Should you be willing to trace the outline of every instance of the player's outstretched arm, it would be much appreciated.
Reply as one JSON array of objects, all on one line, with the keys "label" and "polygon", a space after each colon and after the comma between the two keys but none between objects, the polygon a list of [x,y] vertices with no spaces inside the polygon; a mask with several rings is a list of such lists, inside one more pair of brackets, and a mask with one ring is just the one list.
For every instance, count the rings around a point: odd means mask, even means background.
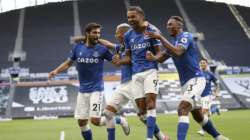
[{"label": "player's outstretched arm", "polygon": [[74,35],[73,40],[75,43],[80,43],[85,41],[86,37],[84,36],[75,36]]},{"label": "player's outstretched arm", "polygon": [[146,32],[145,34],[149,36],[150,37],[157,39],[159,39],[162,43],[164,48],[166,48],[170,54],[176,56],[180,56],[185,52],[185,48],[184,48],[180,46],[175,47],[174,45],[169,42],[166,38],[159,33],[157,32]]},{"label": "player's outstretched arm", "polygon": [[103,39],[99,39],[99,43],[105,46],[109,49],[115,49],[115,44],[107,40]]},{"label": "player's outstretched arm", "polygon": [[130,65],[131,63],[131,54],[130,50],[126,50],[125,55],[125,56],[122,60],[119,55],[114,55],[112,62],[114,64],[117,66],[124,65]]},{"label": "player's outstretched arm", "polygon": [[130,65],[131,63],[131,51],[130,50],[126,50],[125,53],[125,57],[122,59],[121,59],[119,63],[122,65]]},{"label": "player's outstretched arm", "polygon": [[214,95],[215,97],[219,97],[220,90],[219,81],[217,79],[215,83],[214,81],[215,88],[214,91]]},{"label": "player's outstretched arm", "polygon": [[57,68],[50,72],[48,78],[50,79],[55,76],[59,73],[63,71],[68,69],[73,63],[74,62],[70,59],[68,59],[65,61],[57,67]]},{"label": "player's outstretched arm", "polygon": [[154,55],[151,51],[147,51],[146,55],[146,59],[150,61],[157,61],[158,63],[162,63],[166,60],[171,57],[171,56],[166,53],[167,52],[162,52],[162,51],[156,55]]}]

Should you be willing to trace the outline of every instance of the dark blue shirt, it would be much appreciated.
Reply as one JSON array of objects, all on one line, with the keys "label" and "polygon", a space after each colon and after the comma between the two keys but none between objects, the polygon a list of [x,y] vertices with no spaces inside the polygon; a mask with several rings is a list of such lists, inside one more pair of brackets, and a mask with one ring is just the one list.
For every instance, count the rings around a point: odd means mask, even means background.
[{"label": "dark blue shirt", "polygon": [[212,82],[215,84],[217,84],[217,79],[214,75],[214,74],[208,71],[203,71],[203,75],[205,76],[206,81],[206,85],[204,90],[201,96],[202,97],[204,97],[212,94],[212,85],[211,87]]},{"label": "dark blue shirt", "polygon": [[[132,66],[130,65],[121,65],[121,83],[125,83],[131,80],[132,78]],[[125,46],[124,46],[121,44],[116,44],[115,48],[116,52],[117,52],[119,53],[121,58],[124,58],[125,56]]]},{"label": "dark blue shirt", "polygon": [[199,67],[199,55],[197,49],[197,48],[193,39],[193,35],[191,33],[187,32],[183,32],[176,36],[172,42],[172,43],[175,47],[180,46],[184,48],[185,50],[185,52],[180,56],[176,57],[174,56],[172,57],[178,72],[181,85],[182,86],[189,80],[192,78],[196,77],[200,77],[203,76],[201,71]]},{"label": "dark blue shirt", "polygon": [[84,44],[81,43],[74,46],[70,53],[70,54],[69,58],[74,61],[76,61],[76,65],[78,72],[79,79],[80,85],[79,91],[82,93],[98,91],[103,91],[104,89],[103,84],[103,67],[104,59],[111,61],[113,56],[106,47],[99,44],[96,44],[96,45],[92,47],[88,47]]},{"label": "dark blue shirt", "polygon": [[[156,53],[155,48],[161,46],[161,42],[158,40],[145,36],[144,33],[138,32],[137,33],[134,29],[130,29],[129,31],[125,33],[125,44],[126,50],[130,50],[131,52],[132,64],[132,68],[133,74],[138,73],[151,69],[158,69],[158,63],[154,61],[148,61],[146,58],[146,53],[147,51],[151,51],[154,55]],[[149,24],[145,31],[151,32],[155,32],[159,30],[154,26],[150,24]]]}]

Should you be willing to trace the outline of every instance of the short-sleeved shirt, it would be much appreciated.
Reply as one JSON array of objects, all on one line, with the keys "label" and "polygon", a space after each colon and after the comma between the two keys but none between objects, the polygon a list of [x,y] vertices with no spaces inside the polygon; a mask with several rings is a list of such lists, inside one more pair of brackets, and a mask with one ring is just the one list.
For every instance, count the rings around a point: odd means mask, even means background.
[{"label": "short-sleeved shirt", "polygon": [[215,84],[217,84],[217,79],[213,73],[208,71],[203,71],[203,75],[205,76],[206,81],[206,85],[204,90],[201,96],[202,97],[204,97],[212,94],[212,82]]},{"label": "short-sleeved shirt", "polygon": [[[132,64],[132,68],[133,74],[138,73],[145,71],[149,69],[158,69],[158,63],[154,61],[150,61],[146,59],[146,53],[147,51],[151,51],[154,55],[156,52],[155,47],[159,47],[161,46],[161,42],[158,40],[151,38],[147,37],[149,36],[144,35],[144,33],[135,31],[134,29],[130,29],[129,31],[125,33],[125,46],[126,50],[130,50],[131,52]],[[159,30],[154,26],[150,24],[149,24],[146,29],[146,31],[151,32],[158,32]]]},{"label": "short-sleeved shirt", "polygon": [[180,56],[172,56],[173,60],[178,72],[181,85],[183,86],[186,82],[192,78],[197,77],[199,77],[203,76],[203,75],[199,67],[199,55],[196,44],[195,44],[192,33],[187,32],[182,32],[176,36],[172,41],[172,43],[175,47],[179,46],[184,48],[185,50],[185,52]]},{"label": "short-sleeved shirt", "polygon": [[[121,65],[121,83],[125,83],[131,80],[132,78],[132,66],[130,65]],[[123,58],[125,57],[125,46],[122,44],[116,44],[115,47],[116,53],[117,51],[120,55],[122,59]]]},{"label": "short-sleeved shirt", "polygon": [[82,93],[88,93],[96,91],[103,91],[104,89],[103,84],[104,86],[103,79],[103,66],[104,60],[106,60],[111,61],[113,56],[106,47],[99,44],[97,44],[93,47],[89,47],[84,44],[81,43],[74,46],[70,53],[69,59],[76,62],[76,67],[77,67],[80,85],[79,90]]}]

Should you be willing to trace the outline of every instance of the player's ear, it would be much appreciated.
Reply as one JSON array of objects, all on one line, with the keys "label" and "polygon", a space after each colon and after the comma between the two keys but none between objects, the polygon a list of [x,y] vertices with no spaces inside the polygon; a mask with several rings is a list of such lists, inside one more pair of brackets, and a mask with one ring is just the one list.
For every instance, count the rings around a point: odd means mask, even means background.
[{"label": "player's ear", "polygon": [[85,35],[86,38],[88,38],[90,34],[89,32],[86,32]]}]

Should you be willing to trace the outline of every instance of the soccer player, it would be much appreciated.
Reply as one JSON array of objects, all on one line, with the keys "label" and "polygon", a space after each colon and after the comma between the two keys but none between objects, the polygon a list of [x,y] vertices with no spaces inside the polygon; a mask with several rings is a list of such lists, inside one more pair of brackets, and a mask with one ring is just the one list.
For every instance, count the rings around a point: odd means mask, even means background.
[{"label": "soccer player", "polygon": [[168,55],[167,57],[171,56],[174,62],[178,72],[180,81],[182,88],[183,93],[183,97],[180,102],[178,110],[179,121],[177,131],[177,140],[185,140],[189,126],[189,112],[191,112],[195,121],[201,124],[202,128],[210,134],[214,139],[219,140],[229,140],[220,134],[216,129],[208,118],[208,117],[203,115],[200,103],[200,98],[203,91],[205,89],[206,81],[203,74],[199,67],[198,52],[192,34],[188,32],[183,32],[183,19],[178,16],[172,16],[167,22],[166,27],[173,39],[171,43],[159,33],[155,32],[147,32],[146,34],[150,37],[160,40],[165,48]]},{"label": "soccer player", "polygon": [[80,43],[75,45],[71,51],[69,58],[54,70],[49,73],[49,79],[61,72],[68,69],[75,61],[76,63],[80,85],[77,100],[75,112],[75,117],[78,121],[78,124],[81,130],[82,137],[86,140],[92,140],[92,133],[91,129],[88,124],[89,117],[92,124],[98,126],[105,125],[105,120],[101,118],[101,113],[103,97],[103,66],[104,60],[112,61],[113,56],[106,47],[98,43],[98,39],[100,38],[101,25],[94,23],[90,23],[86,25],[84,33],[86,37],[84,43]]},{"label": "soccer player", "polygon": [[[131,27],[128,24],[124,23],[119,25],[118,24],[116,31],[116,39],[121,43],[119,44],[115,44],[108,41],[107,40],[99,39],[100,43],[103,44],[111,49],[115,50],[115,52],[119,55],[119,59],[120,60],[116,61],[121,67],[121,85],[117,87],[116,91],[113,94],[111,98],[104,111],[104,113],[106,117],[107,122],[108,140],[114,140],[115,138],[115,118],[117,123],[119,118],[115,117],[114,117],[117,112],[121,110],[121,108],[125,105],[130,101],[133,103],[137,111],[137,109],[134,100],[131,88],[132,86],[132,69],[131,64],[126,63],[122,60],[125,56],[124,35]],[[156,126],[154,132],[154,134],[157,140],[167,140],[168,136],[165,136],[160,130],[156,124]],[[125,127],[121,127],[124,129],[125,134],[129,134],[130,130],[128,126],[126,128],[126,121],[123,126],[125,125]],[[145,122],[146,121],[140,119],[144,124]],[[121,122],[123,121],[122,119]]]},{"label": "soccer player", "polygon": [[[210,116],[210,110],[212,99],[213,96],[218,97],[219,93],[219,82],[213,73],[209,71],[209,68],[207,59],[203,58],[200,61],[200,67],[206,79],[206,85],[204,90],[201,95],[202,112],[203,114],[204,115],[208,117]],[[205,132],[202,128],[197,132],[197,133],[203,136],[204,136]],[[212,91],[212,83],[214,83],[215,87],[215,89],[213,93]]]},{"label": "soccer player", "polygon": [[[127,11],[127,16],[128,22],[132,28],[127,32],[125,34],[124,38],[125,46],[126,50],[124,60],[126,62],[132,62],[132,93],[140,113],[140,115],[146,123],[147,127],[147,137],[146,135],[147,140],[152,140],[153,138],[155,128],[159,126],[156,125],[156,99],[158,92],[158,77],[157,73],[158,65],[159,58],[161,58],[160,47],[161,43],[157,40],[144,35],[144,31],[150,31],[159,32],[159,30],[154,26],[145,21],[145,16],[144,12],[140,7],[136,6],[130,6]],[[156,56],[154,57],[146,57],[152,53]],[[169,139],[169,137],[165,137],[165,139]]]}]

